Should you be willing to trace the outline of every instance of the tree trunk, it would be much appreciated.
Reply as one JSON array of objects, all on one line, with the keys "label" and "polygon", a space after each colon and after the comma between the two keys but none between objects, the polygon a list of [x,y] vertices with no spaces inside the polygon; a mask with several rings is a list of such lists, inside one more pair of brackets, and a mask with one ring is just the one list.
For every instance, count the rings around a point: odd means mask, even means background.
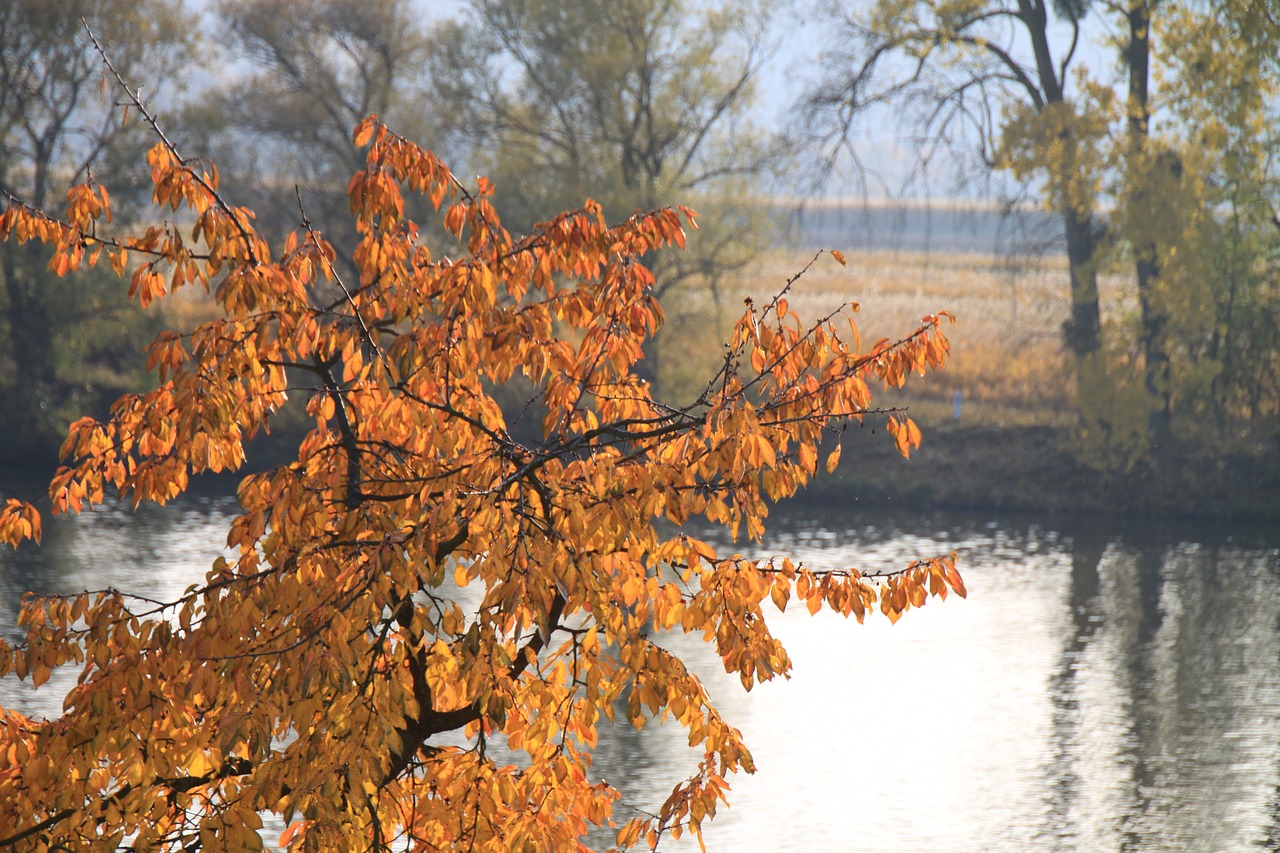
[{"label": "tree trunk", "polygon": [[1146,0],[1132,0],[1126,14],[1130,38],[1122,55],[1128,72],[1128,139],[1129,145],[1127,175],[1130,185],[1127,216],[1138,285],[1142,327],[1141,338],[1145,361],[1144,385],[1156,404],[1148,419],[1148,434],[1153,450],[1165,446],[1170,439],[1172,402],[1171,363],[1168,347],[1167,314],[1156,293],[1161,272],[1157,241],[1160,205],[1155,192],[1155,182],[1177,177],[1173,172],[1176,164],[1166,163],[1163,158],[1152,159],[1149,144],[1150,3]]},{"label": "tree trunk", "polygon": [[1142,250],[1134,246],[1135,264],[1138,285],[1142,328],[1141,339],[1145,361],[1144,386],[1155,402],[1155,407],[1148,417],[1148,433],[1154,450],[1165,445],[1170,440],[1172,403],[1171,372],[1171,358],[1168,350],[1167,315],[1155,292],[1160,272],[1160,265],[1153,246]]},{"label": "tree trunk", "polygon": [[[1092,211],[1093,199],[1068,192],[1058,202],[1063,219],[1069,265],[1071,300],[1071,315],[1063,327],[1064,340],[1073,357],[1078,385],[1082,380],[1086,362],[1101,349],[1100,309],[1097,282],[1097,258],[1102,230]],[[1065,65],[1055,66],[1051,44],[1048,9],[1044,3],[1031,0],[1018,0],[1018,16],[1024,23],[1032,45],[1040,88],[1040,97],[1035,99],[1038,110],[1060,108],[1065,102]],[[1078,167],[1079,141],[1068,131],[1064,131],[1062,139],[1064,146],[1063,170],[1069,175]]]},{"label": "tree trunk", "polygon": [[1079,368],[1086,359],[1099,351],[1101,347],[1100,312],[1097,279],[1097,253],[1101,230],[1092,213],[1066,209],[1063,213],[1069,268],[1072,306],[1070,319],[1063,326],[1064,339]]},{"label": "tree trunk", "polygon": [[0,455],[12,461],[43,462],[57,447],[60,439],[55,422],[56,403],[54,393],[57,386],[54,345],[49,301],[39,292],[38,283],[50,284],[47,279],[39,275],[44,259],[43,247],[35,244],[24,246],[5,243],[0,249],[6,300],[10,360],[14,370],[9,382],[0,393],[0,421],[6,424],[6,446],[0,449]]}]

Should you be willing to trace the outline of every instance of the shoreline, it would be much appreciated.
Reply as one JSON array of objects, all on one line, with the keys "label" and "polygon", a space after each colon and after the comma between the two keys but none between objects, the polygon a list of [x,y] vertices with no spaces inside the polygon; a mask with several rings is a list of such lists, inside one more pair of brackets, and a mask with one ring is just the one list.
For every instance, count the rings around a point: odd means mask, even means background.
[{"label": "shoreline", "polygon": [[1103,473],[1079,465],[1068,447],[1069,429],[1049,426],[936,426],[924,428],[924,441],[908,460],[901,457],[886,436],[853,429],[846,433],[842,465],[831,475],[820,475],[792,500],[803,503],[843,501],[916,509],[952,509],[1084,515],[1118,515],[1149,518],[1188,518],[1236,522],[1270,522],[1280,520],[1280,444],[1227,452],[1216,458],[1194,455],[1179,447],[1171,448],[1160,463],[1125,474]]},{"label": "shoreline", "polygon": [[[939,509],[985,512],[1176,519],[1253,523],[1280,523],[1280,438],[1207,456],[1193,444],[1171,448],[1158,464],[1124,474],[1094,471],[1078,463],[1069,447],[1070,429],[1064,426],[924,424],[922,445],[905,460],[882,429],[850,427],[842,434],[843,452],[840,466],[831,474],[821,473],[785,503],[789,506],[819,508],[853,504],[915,512]],[[194,476],[188,492],[198,495],[232,495],[245,475],[282,463],[280,446],[259,445],[242,470]],[[55,467],[17,464],[5,465],[4,485],[28,500],[42,493]]]}]

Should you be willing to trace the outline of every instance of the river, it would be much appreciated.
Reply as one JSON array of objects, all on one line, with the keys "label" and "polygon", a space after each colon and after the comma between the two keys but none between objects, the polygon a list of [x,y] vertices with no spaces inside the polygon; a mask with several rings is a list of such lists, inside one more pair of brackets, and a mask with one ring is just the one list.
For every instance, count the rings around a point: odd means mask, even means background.
[{"label": "river", "polygon": [[[913,557],[958,551],[970,597],[935,600],[893,625],[880,616],[862,624],[794,608],[770,618],[793,658],[793,677],[744,692],[700,642],[678,635],[662,640],[694,663],[726,717],[743,731],[760,771],[732,779],[731,803],[707,830],[712,851],[912,851],[1220,851],[1277,849],[1280,839],[1280,533],[1261,529],[1105,519],[794,508],[776,513],[760,552],[793,554],[818,569],[850,565],[869,571],[902,565]],[[47,524],[44,547],[0,551],[0,630],[12,637],[19,598],[27,589],[64,592],[113,586],[154,596],[170,596],[200,577],[220,550],[233,503],[205,496],[135,513],[116,508]],[[678,729],[651,726],[605,733],[597,750],[597,771],[620,788],[629,806],[655,810],[691,764]],[[72,674],[61,674],[36,693],[11,679],[0,681],[0,704],[28,713],[55,713]],[[682,842],[662,850],[697,849]]]}]

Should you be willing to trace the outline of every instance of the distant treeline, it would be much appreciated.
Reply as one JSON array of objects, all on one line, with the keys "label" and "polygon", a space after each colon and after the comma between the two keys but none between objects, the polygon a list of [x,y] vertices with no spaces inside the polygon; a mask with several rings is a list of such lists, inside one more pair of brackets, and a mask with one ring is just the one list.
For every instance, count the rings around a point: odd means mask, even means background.
[{"label": "distant treeline", "polygon": [[881,199],[831,199],[825,200],[775,200],[772,210],[784,244],[800,248],[833,248],[844,251],[862,249],[913,252],[968,252],[1022,255],[1065,255],[1066,246],[1061,217],[1044,210],[963,199],[903,200]]}]

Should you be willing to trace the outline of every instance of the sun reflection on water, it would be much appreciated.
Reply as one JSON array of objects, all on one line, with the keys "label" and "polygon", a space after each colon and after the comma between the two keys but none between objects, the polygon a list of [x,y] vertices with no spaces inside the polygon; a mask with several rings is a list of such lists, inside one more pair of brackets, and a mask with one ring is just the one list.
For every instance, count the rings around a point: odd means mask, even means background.
[{"label": "sun reflection on water", "polygon": [[[903,565],[913,558],[958,550],[970,598],[933,601],[894,625],[875,615],[864,625],[794,607],[769,619],[794,661],[792,677],[745,691],[698,638],[668,634],[661,641],[690,660],[726,717],[743,731],[760,772],[732,779],[731,804],[707,830],[708,849],[726,851],[848,850],[933,851],[1257,850],[1274,848],[1280,833],[1280,552],[1273,534],[1136,525],[1103,529],[1101,522],[1064,519],[994,519],[952,514],[910,516],[794,510],[771,519],[770,537],[757,551],[792,554],[818,569],[852,565],[869,572]],[[0,554],[0,630],[12,636],[19,599],[26,590],[65,592],[112,587],[164,598],[199,580],[220,553],[233,502],[205,497],[137,514],[114,508],[48,525],[44,547]],[[632,807],[655,811],[690,765],[690,752],[677,726],[605,731],[596,753],[596,772],[623,790],[620,823]],[[56,714],[75,674],[66,671],[38,693],[10,679],[0,681],[0,704],[28,713]],[[684,839],[662,850],[697,849]],[[263,834],[270,843],[282,827],[272,824]]]}]

